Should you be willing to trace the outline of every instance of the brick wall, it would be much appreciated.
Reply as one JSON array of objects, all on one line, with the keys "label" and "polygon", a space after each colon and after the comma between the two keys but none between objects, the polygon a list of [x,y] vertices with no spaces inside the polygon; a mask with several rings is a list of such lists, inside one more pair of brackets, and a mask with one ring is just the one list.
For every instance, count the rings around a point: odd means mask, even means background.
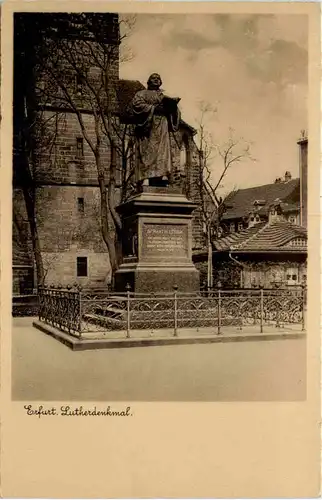
[{"label": "brick wall", "polygon": [[[39,103],[47,105],[38,115],[38,144],[34,174],[36,185],[36,214],[46,280],[58,284],[68,284],[76,280],[87,285],[105,283],[108,278],[110,268],[107,250],[101,234],[100,219],[100,194],[98,186],[97,170],[93,153],[83,134],[76,113],[64,109],[69,104],[58,85],[54,86],[42,73],[39,86],[41,90],[38,94]],[[79,92],[76,74],[71,68],[68,61],[69,53],[62,54],[57,62],[74,105],[80,110],[86,133],[95,148],[96,143],[95,124],[91,108],[92,97],[85,82],[81,84]],[[109,69],[107,93],[101,95],[100,104],[109,108],[110,112],[116,112],[117,100],[116,90],[118,82],[119,64],[117,39],[118,15],[104,14],[102,20],[108,41],[113,44],[108,47],[114,52]],[[99,70],[95,69],[92,57],[87,44],[77,37],[80,29],[76,28],[69,41],[71,51],[77,52],[82,60],[81,64],[94,87],[101,84]],[[88,276],[80,278],[76,277],[76,264],[77,256],[88,257]],[[108,175],[110,161],[110,150],[107,139],[102,136],[101,159]],[[91,42],[92,52],[98,54],[95,43]],[[58,21],[70,23],[70,18]],[[114,33],[113,38],[109,37],[108,33]],[[51,93],[48,98],[48,87]]]},{"label": "brick wall", "polygon": [[[45,186],[37,188],[36,205],[38,227],[43,260],[46,283],[67,285],[76,282],[86,286],[97,286],[104,285],[110,281],[110,266],[107,249],[101,234],[100,219],[100,193],[98,187],[78,186]],[[76,270],[77,257],[88,257],[88,277],[77,277]]]},{"label": "brick wall", "polygon": [[[35,42],[42,46],[42,64],[38,64],[39,70],[32,72],[35,79],[35,109],[42,110],[37,113],[37,129],[34,135],[36,142],[35,151],[36,155],[35,182],[50,183],[55,182],[72,183],[97,184],[97,176],[93,153],[83,135],[75,110],[81,111],[81,116],[86,133],[95,148],[96,144],[95,124],[93,112],[98,106],[114,114],[118,107],[117,95],[119,75],[118,15],[109,13],[67,14],[60,13],[56,14],[37,14],[33,19],[38,23],[39,31],[46,34]],[[110,159],[108,141],[102,133],[102,128],[100,124],[102,150],[101,154],[103,164],[109,165]],[[100,40],[104,39],[105,45],[97,44],[91,35],[92,24]],[[53,29],[56,27],[65,36],[58,40]],[[104,74],[107,69],[107,79],[102,90],[102,70]],[[29,65],[32,57],[26,57],[25,64]],[[83,144],[79,149],[77,139],[82,139]],[[32,22],[33,14],[27,18]],[[36,50],[33,46],[28,50]]]},{"label": "brick wall", "polygon": [[92,251],[100,253],[106,251],[106,247],[101,235],[100,218],[100,193],[98,187],[78,186],[46,186],[38,187],[36,193],[36,210],[41,249],[45,252],[50,252],[54,251],[63,252],[69,250],[72,245],[82,249],[87,248]]},{"label": "brick wall", "polygon": [[13,269],[12,282],[13,291],[12,289],[13,295],[33,294],[33,288],[34,284],[33,279],[33,269],[29,268],[14,267]]},{"label": "brick wall", "polygon": [[[107,252],[103,253],[93,252],[87,247],[81,248],[80,243],[71,247],[68,251],[62,252],[43,252],[43,258],[46,276],[44,281],[49,285],[61,285],[65,286],[77,283],[84,287],[103,287],[108,285],[111,280],[111,270]],[[77,277],[77,257],[87,257],[88,269],[88,276],[84,277]]]},{"label": "brick wall", "polygon": [[[83,137],[77,116],[73,113],[66,113],[58,115],[52,112],[47,111],[42,114],[42,119],[46,124],[46,129],[48,136],[56,137],[52,144],[48,147],[38,152],[34,176],[36,183],[67,183],[98,184],[96,167],[94,155],[88,144]],[[86,130],[91,140],[95,141],[94,120],[92,115],[88,114],[83,114],[83,119]],[[110,152],[107,141],[105,140],[102,147],[102,161],[107,167],[110,163]],[[81,150],[78,150],[78,140],[81,139]]]},{"label": "brick wall", "polygon": [[30,236],[30,231],[26,209],[26,207],[23,194],[23,190],[19,188],[14,188],[12,192],[13,216],[13,222],[17,227],[21,236],[24,241],[27,241]]},{"label": "brick wall", "polygon": [[[95,130],[95,122],[93,114],[93,105],[105,109],[114,115],[117,110],[117,95],[119,68],[118,56],[112,62],[109,68],[108,89],[100,92],[100,97],[96,100],[93,92],[89,91],[86,84],[80,87],[85,89],[77,94],[76,72],[67,67],[63,60],[61,64],[63,73],[70,74],[64,84],[68,89],[68,93],[72,106],[64,94],[61,98],[62,91],[56,84],[55,88],[50,81],[50,95],[45,83],[41,80],[38,86],[43,89],[37,94],[38,103],[42,106],[42,110],[37,113],[37,121],[38,125],[35,134],[37,138],[36,148],[36,162],[35,177],[38,182],[70,182],[97,183],[97,177],[93,152],[83,133],[76,113],[71,108],[75,108],[80,112],[86,135],[95,149],[97,142]],[[110,161],[108,138],[102,133],[103,127],[100,121],[98,127],[100,134],[102,162],[108,165]],[[90,66],[86,69],[91,73],[91,86],[98,92],[96,88],[101,82],[101,71]],[[82,147],[78,149],[78,140],[82,140]]]},{"label": "brick wall", "polygon": [[[98,104],[104,109],[114,113],[118,111],[118,103],[117,96],[119,76],[119,49],[118,45],[106,45],[103,50],[99,44],[93,42],[89,43],[78,40],[67,45],[57,46],[59,53],[59,66],[55,66],[55,74],[58,82],[52,81],[52,75],[47,73],[45,69],[40,76],[41,80],[38,93],[39,100],[43,103],[61,106],[65,105],[70,107],[70,101],[79,109],[91,112],[96,108]],[[108,73],[108,78],[106,85],[102,91],[102,74]],[[80,61],[75,69],[73,66],[76,58]],[[54,44],[53,48],[55,51],[56,47]]]},{"label": "brick wall", "polygon": [[[36,34],[30,43],[28,39],[25,44],[29,52],[26,57],[28,63],[33,60],[34,53],[41,54],[42,59],[37,63],[37,70],[33,73],[37,79],[37,91],[38,100],[43,104],[48,103],[61,107],[65,105],[70,106],[70,99],[78,109],[82,108],[92,111],[93,97],[99,95],[100,102],[104,108],[108,107],[109,111],[116,111],[117,101],[117,88],[119,76],[119,23],[118,14],[105,13],[71,14],[38,14],[29,15],[30,21],[34,15],[38,24],[35,29]],[[104,90],[102,91],[101,67],[108,80],[104,82]],[[64,35],[57,38],[57,33]],[[39,46],[40,50],[36,50],[35,46]],[[26,17],[22,13],[21,17]]]},{"label": "brick wall", "polygon": [[[41,186],[36,189],[36,213],[40,243],[42,254],[46,283],[67,285],[77,282],[85,286],[102,286],[110,282],[110,266],[107,249],[101,234],[100,219],[100,193],[98,187],[78,186]],[[26,239],[25,251],[32,255],[29,226],[21,189],[14,189],[13,194],[13,205]],[[27,270],[14,268],[13,281],[13,290],[15,294],[22,293],[22,289],[26,287],[26,280],[32,284],[32,268]],[[88,257],[88,277],[76,277],[76,265],[77,257]],[[83,199],[83,204],[79,204],[79,199]],[[20,245],[20,240],[15,243]]]}]

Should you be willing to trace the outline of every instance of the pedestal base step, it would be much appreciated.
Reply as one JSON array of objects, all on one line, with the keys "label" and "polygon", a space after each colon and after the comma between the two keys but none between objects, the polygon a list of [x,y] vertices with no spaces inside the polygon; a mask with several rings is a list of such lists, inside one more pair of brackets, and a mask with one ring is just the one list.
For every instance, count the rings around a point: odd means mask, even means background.
[{"label": "pedestal base step", "polygon": [[138,293],[145,293],[149,294],[153,293],[172,292],[176,286],[178,292],[193,293],[199,291],[199,274],[197,270],[193,268],[183,269],[164,269],[121,269],[115,273],[115,281],[116,291],[121,292],[126,290],[127,285],[130,285],[131,291]]}]

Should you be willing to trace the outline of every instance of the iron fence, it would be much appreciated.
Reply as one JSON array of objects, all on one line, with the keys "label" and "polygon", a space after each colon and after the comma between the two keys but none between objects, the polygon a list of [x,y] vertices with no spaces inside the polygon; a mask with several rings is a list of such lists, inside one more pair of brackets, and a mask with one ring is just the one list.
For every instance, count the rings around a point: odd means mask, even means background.
[{"label": "iron fence", "polygon": [[226,327],[241,330],[246,327],[263,333],[266,326],[282,328],[288,325],[297,325],[301,330],[305,330],[306,288],[302,286],[283,289],[236,289],[228,290],[219,288],[197,293],[180,293],[175,286],[172,293],[154,294],[143,294],[133,293],[129,289],[124,293],[115,293],[110,291],[88,290],[68,287],[69,289],[43,287],[39,289],[39,319],[44,322],[79,338],[88,334],[108,334],[112,332],[118,332],[129,338],[134,332],[138,337],[138,332],[163,332],[163,334],[176,336],[180,330],[187,329],[204,330],[208,333],[221,334]]}]

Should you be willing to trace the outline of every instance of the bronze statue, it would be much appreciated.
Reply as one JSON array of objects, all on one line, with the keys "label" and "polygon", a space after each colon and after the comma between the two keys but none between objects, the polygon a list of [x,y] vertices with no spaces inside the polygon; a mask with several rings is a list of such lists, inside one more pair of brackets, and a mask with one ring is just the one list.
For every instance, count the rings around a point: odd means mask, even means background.
[{"label": "bronze statue", "polygon": [[131,104],[131,111],[134,123],[136,126],[136,134],[138,145],[138,162],[137,181],[144,184],[157,185],[161,183],[167,185],[170,179],[172,162],[171,158],[170,133],[178,131],[180,119],[180,112],[177,105],[181,98],[172,98],[165,96],[160,88],[162,84],[160,74],[154,73],[149,77],[147,84],[147,89],[141,90],[136,93]]}]

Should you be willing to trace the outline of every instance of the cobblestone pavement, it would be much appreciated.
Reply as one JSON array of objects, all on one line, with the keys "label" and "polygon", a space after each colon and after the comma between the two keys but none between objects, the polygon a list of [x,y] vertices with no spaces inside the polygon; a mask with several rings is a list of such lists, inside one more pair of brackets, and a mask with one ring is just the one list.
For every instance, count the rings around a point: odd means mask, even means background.
[{"label": "cobblestone pavement", "polygon": [[31,318],[14,318],[13,323],[12,346],[12,396],[14,400],[69,401],[288,401],[305,399],[306,373],[306,339],[294,339],[214,344],[181,345],[73,352],[56,340],[33,328]]}]

